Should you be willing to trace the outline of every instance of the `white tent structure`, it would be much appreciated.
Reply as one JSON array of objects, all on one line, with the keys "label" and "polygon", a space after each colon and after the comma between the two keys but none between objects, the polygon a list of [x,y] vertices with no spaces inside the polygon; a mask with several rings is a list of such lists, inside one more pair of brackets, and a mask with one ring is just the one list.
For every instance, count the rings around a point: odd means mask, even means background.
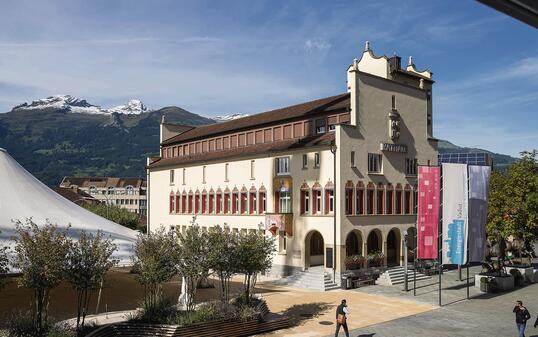
[{"label": "white tent structure", "polygon": [[28,172],[9,155],[6,150],[0,148],[0,245],[13,247],[15,243],[13,237],[17,234],[15,228],[15,221],[19,220],[24,223],[29,218],[38,225],[45,224],[47,220],[51,223],[56,224],[59,229],[64,229],[71,225],[68,234],[71,239],[76,240],[81,230],[94,234],[100,229],[106,237],[111,238],[118,248],[113,256],[120,260],[119,265],[130,265],[136,240],[137,232],[112,222],[89,211],[64,198],[49,188]]}]

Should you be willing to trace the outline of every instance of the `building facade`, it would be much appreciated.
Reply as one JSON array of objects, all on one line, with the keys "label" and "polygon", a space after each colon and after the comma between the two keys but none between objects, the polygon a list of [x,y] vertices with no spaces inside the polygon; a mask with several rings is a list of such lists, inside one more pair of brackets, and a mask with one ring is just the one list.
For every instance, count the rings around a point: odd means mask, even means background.
[{"label": "building facade", "polygon": [[184,230],[194,222],[203,228],[219,225],[234,231],[261,231],[276,238],[278,248],[274,258],[273,274],[285,275],[314,266],[323,266],[328,272],[334,267],[337,273],[345,271],[345,256],[383,252],[386,265],[398,265],[403,261],[403,231],[413,230],[415,225],[415,193],[417,181],[417,165],[437,165],[437,141],[433,138],[432,111],[432,86],[431,71],[417,71],[410,57],[408,67],[402,69],[399,57],[375,56],[367,43],[361,58],[347,68],[347,92],[342,94],[208,126],[173,128],[164,122],[161,126],[161,155],[157,158],[148,158],[149,212],[148,218],[150,231],[162,227]]},{"label": "building facade", "polygon": [[63,178],[60,187],[65,188],[78,189],[88,194],[103,203],[110,205],[114,205],[128,210],[146,217],[147,211],[147,185],[145,179],[140,178],[120,177],[76,177],[68,176]]}]

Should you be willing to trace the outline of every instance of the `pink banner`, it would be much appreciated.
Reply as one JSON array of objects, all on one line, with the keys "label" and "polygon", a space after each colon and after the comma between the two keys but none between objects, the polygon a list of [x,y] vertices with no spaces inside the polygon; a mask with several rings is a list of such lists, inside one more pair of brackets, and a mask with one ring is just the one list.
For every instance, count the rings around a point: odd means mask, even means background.
[{"label": "pink banner", "polygon": [[440,197],[440,167],[418,166],[418,198],[417,221],[417,259],[438,259],[438,231],[439,219]]}]

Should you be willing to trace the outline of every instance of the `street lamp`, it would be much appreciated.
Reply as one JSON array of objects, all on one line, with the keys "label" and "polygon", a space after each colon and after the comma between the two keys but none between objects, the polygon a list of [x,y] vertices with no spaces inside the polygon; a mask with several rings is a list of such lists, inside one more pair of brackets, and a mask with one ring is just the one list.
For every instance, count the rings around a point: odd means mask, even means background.
[{"label": "street lamp", "polygon": [[407,230],[404,230],[404,289],[407,293],[408,291],[408,234]]},{"label": "street lamp", "polygon": [[333,180],[334,184],[333,191],[333,282],[337,283],[335,278],[336,268],[336,244],[337,246],[336,239],[336,221],[337,221],[336,217],[337,213],[336,200],[336,191],[338,186],[336,183],[336,166],[337,160],[336,158],[337,146],[334,140],[330,143],[330,150],[333,155]]}]

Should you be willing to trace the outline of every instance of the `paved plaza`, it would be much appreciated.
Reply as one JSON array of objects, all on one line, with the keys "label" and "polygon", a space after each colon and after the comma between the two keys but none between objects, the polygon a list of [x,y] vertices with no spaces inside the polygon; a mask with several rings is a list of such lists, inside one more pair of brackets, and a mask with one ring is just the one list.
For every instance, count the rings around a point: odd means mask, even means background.
[{"label": "paved plaza", "polygon": [[[538,284],[533,284],[508,292],[496,294],[482,294],[474,286],[474,274],[479,272],[480,267],[471,268],[470,277],[471,284],[470,293],[471,299],[466,301],[466,287],[465,270],[463,270],[463,281],[458,281],[458,271],[444,272],[443,279],[442,306],[433,310],[377,324],[365,326],[358,329],[352,329],[350,336],[357,337],[380,337],[437,336],[441,337],[466,336],[480,337],[493,336],[517,336],[514,315],[512,311],[516,300],[521,299],[530,312],[532,317],[527,327],[526,336],[538,336],[538,330],[532,327],[538,313]],[[365,287],[355,291],[400,298],[412,298],[417,301],[436,305],[438,300],[437,284],[437,275],[428,281],[417,282],[417,294],[415,298],[412,291],[405,293],[401,287],[389,287],[381,286]],[[362,319],[353,315],[351,320]],[[412,282],[409,286],[412,290]],[[326,336],[334,336],[333,333]]]}]

